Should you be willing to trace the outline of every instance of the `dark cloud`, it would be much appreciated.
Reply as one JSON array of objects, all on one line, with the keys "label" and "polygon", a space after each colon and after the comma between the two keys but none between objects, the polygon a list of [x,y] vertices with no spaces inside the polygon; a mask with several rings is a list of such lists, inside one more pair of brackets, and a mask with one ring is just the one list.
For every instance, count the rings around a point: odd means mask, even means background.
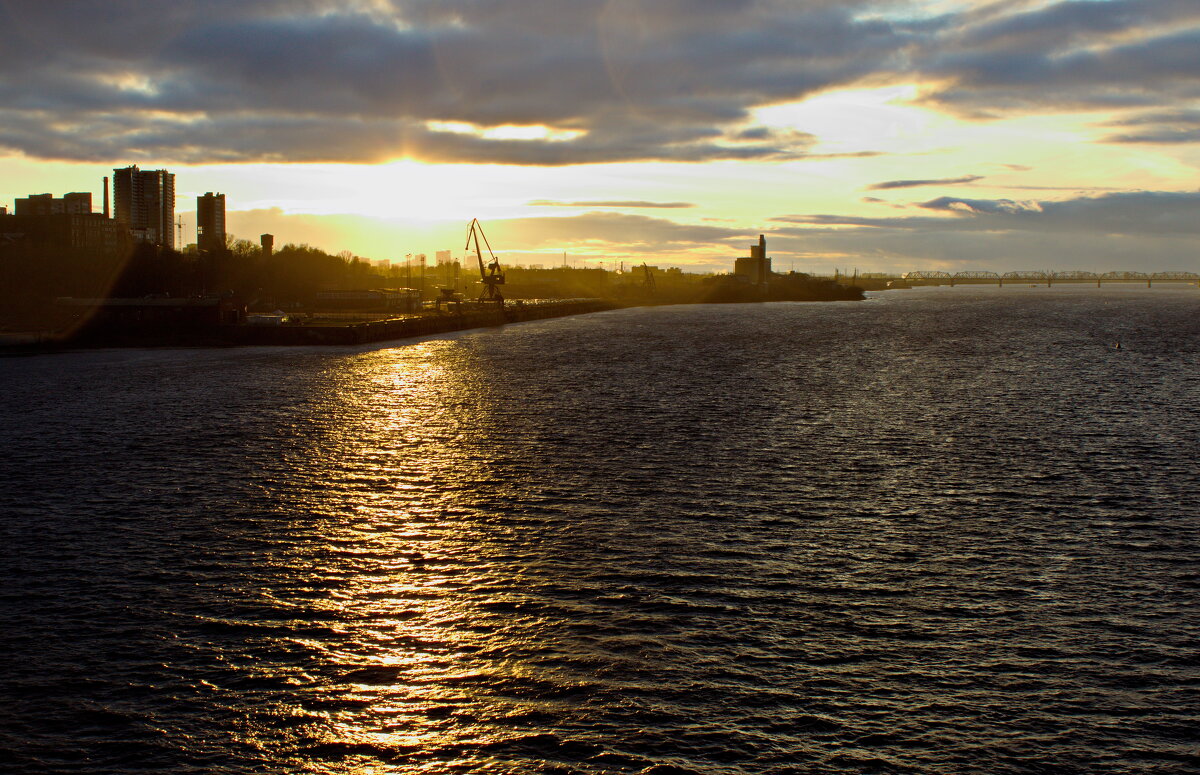
[{"label": "dark cloud", "polygon": [[975,175],[970,175],[954,178],[928,179],[895,180],[882,182],[868,186],[868,190],[882,190],[899,189],[937,185],[952,185],[969,183],[981,180],[985,176]]},{"label": "dark cloud", "polygon": [[945,85],[931,92],[926,101],[964,114],[985,117],[1014,112],[1129,108],[1171,105],[1200,97],[1200,5],[1193,0],[1083,0],[1055,3],[1013,13],[995,12],[982,18],[965,15],[951,19],[948,27],[913,55],[913,68],[924,76],[943,81]]},{"label": "dark cloud", "polygon": [[[0,147],[36,157],[107,162],[370,161],[405,156],[430,160],[546,165],[643,160],[814,159],[812,135],[753,125],[752,110],[844,86],[901,79],[933,83],[929,101],[966,115],[1088,108],[1162,110],[1200,99],[1200,3],[1182,0],[989,4],[925,19],[891,12],[907,6],[897,0],[407,0],[174,0],[81,0],[40,3],[0,0]],[[1113,133],[1115,142],[1192,142],[1195,124],[1160,122]],[[543,125],[556,131],[547,139],[508,139],[445,129],[456,122],[482,127]]]},{"label": "dark cloud", "polygon": [[1020,269],[1086,269],[1095,271],[1126,270],[1152,271],[1195,270],[1195,245],[1200,232],[1200,220],[1194,217],[1200,206],[1200,192],[1129,192],[1057,201],[994,200],[941,197],[919,205],[928,215],[866,217],[829,214],[792,215],[772,219],[777,226],[767,237],[775,255],[815,256],[844,256],[863,265],[890,266],[898,270],[929,268],[933,266],[1000,271]]},{"label": "dark cloud", "polygon": [[1200,142],[1200,110],[1173,110],[1142,113],[1119,120],[1109,122],[1103,126],[1119,129],[1103,139],[1107,142],[1120,143],[1187,143]]},{"label": "dark cloud", "polygon": [[[897,55],[917,33],[903,25],[862,16],[874,0],[792,3],[785,0],[583,0],[566,4],[549,0],[424,0],[359,3],[203,0],[30,3],[0,0],[0,145],[35,157],[103,161],[154,159],[181,162],[270,160],[367,162],[404,155],[428,160],[552,165],[631,160],[802,159],[814,137],[748,125],[752,108],[803,96],[871,75],[883,58]],[[545,125],[568,135],[562,140],[515,140],[438,129],[456,121],[483,127]]]},{"label": "dark cloud", "polygon": [[832,228],[856,227],[874,230],[936,232],[989,232],[997,234],[1023,232],[1048,233],[1086,233],[1115,236],[1200,235],[1200,220],[1195,217],[1200,208],[1200,192],[1124,192],[1055,201],[941,197],[918,204],[919,208],[939,215],[921,216],[897,216],[881,218],[820,214],[784,216],[772,219],[777,222]]},{"label": "dark cloud", "polygon": [[654,202],[638,200],[586,201],[577,201],[535,200],[527,203],[532,206],[574,207],[648,208],[677,209],[695,207],[695,203],[683,202]]}]

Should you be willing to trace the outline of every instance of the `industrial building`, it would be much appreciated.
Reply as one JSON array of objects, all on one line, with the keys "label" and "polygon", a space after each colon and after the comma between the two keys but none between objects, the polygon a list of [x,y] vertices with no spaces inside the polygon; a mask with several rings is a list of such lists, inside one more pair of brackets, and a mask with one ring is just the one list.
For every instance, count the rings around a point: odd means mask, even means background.
[{"label": "industrial building", "polygon": [[99,213],[92,213],[92,194],[88,192],[74,192],[57,199],[50,193],[33,195],[15,200],[14,213],[0,212],[0,233],[6,244],[25,243],[63,249],[81,250],[110,255],[122,254],[129,248],[128,231],[121,225]]},{"label": "industrial building", "polygon": [[752,284],[766,286],[772,273],[771,260],[766,254],[765,236],[760,234],[758,244],[750,246],[750,256],[735,259],[734,275]]},{"label": "industrial building", "polygon": [[325,290],[316,292],[313,301],[313,307],[320,310],[337,311],[379,311],[412,313],[420,310],[420,293],[418,289],[400,288],[398,289],[351,290]]},{"label": "industrial building", "polygon": [[175,188],[175,175],[165,170],[142,171],[135,165],[126,168],[114,169],[113,185],[114,219],[128,228],[136,240],[174,249]]},{"label": "industrial building", "polygon": [[70,214],[92,214],[92,194],[88,192],[66,193],[62,198],[55,198],[49,193],[30,195],[25,198],[19,198],[15,200],[14,214],[18,216],[40,216]]}]

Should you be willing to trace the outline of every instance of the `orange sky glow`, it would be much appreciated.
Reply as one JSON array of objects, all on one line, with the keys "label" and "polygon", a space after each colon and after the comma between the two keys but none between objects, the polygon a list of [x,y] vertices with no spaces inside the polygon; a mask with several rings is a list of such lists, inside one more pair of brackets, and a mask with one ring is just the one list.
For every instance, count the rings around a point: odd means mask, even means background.
[{"label": "orange sky glow", "polygon": [[[1200,141],[1200,5],[1170,0],[1070,2],[744,2],[722,8],[682,0],[551,3],[382,2],[287,4],[180,3],[167,10],[119,1],[75,32],[54,36],[61,9],[0,0],[0,47],[22,65],[0,68],[0,206],[31,193],[91,190],[99,207],[101,177],[131,163],[174,171],[186,242],[194,241],[194,197],[209,190],[226,193],[229,230],[242,239],[270,231],[276,239],[399,262],[409,254],[462,250],[469,219],[483,220],[496,250],[508,263],[596,265],[627,261],[723,272],[763,232],[777,268],[828,274],[836,267],[889,272],[925,269],[1197,269]],[[136,8],[140,24],[158,23],[157,45],[134,53],[113,43]]]}]

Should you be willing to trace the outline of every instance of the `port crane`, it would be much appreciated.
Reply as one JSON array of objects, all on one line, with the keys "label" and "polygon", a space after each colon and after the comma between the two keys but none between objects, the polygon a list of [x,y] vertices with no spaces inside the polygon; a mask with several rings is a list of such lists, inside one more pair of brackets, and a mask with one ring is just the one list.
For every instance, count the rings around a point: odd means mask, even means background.
[{"label": "port crane", "polygon": [[[503,306],[504,298],[497,286],[505,284],[505,279],[498,260],[492,251],[478,219],[474,217],[469,226],[465,249],[470,250],[473,238],[481,278],[484,288],[479,298],[479,302],[494,302],[499,306]],[[490,261],[485,265],[482,256],[480,244],[480,237],[489,251]]]},{"label": "port crane", "polygon": [[648,267],[644,261],[641,267],[644,273],[644,277],[643,286],[649,293],[653,294],[655,290],[655,282],[653,274],[649,267]]}]

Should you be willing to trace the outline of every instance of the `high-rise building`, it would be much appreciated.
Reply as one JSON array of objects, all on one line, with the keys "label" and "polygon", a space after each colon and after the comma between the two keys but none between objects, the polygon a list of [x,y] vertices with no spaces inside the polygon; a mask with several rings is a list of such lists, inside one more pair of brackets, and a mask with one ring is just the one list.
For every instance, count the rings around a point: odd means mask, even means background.
[{"label": "high-rise building", "polygon": [[272,234],[266,233],[260,235],[260,241],[263,257],[269,257],[272,255],[273,251],[274,238]]},{"label": "high-rise building", "polygon": [[225,194],[208,192],[204,195],[197,198],[197,246],[200,251],[211,252],[224,250],[226,242],[225,213]]},{"label": "high-rise building", "polygon": [[137,240],[170,248],[174,247],[174,223],[175,197],[174,174],[164,170],[142,171],[134,165],[126,168],[114,169],[113,182],[114,218],[128,228]]}]

